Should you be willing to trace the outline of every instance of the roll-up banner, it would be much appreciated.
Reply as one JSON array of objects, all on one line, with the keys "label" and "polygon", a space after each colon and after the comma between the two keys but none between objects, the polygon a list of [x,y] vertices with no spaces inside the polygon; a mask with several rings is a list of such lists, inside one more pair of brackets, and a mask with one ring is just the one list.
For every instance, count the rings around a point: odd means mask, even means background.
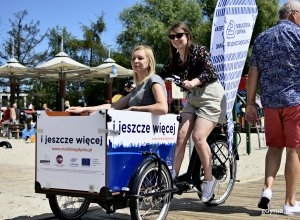
[{"label": "roll-up banner", "polygon": [[228,138],[229,145],[231,150],[233,135],[233,131],[234,125],[232,121],[232,111],[241,77],[246,59],[251,38],[258,12],[255,0],[219,0],[217,3],[214,14],[211,38],[211,44],[210,48],[212,61],[219,75],[221,84],[222,84],[225,90],[227,101],[227,108]]}]

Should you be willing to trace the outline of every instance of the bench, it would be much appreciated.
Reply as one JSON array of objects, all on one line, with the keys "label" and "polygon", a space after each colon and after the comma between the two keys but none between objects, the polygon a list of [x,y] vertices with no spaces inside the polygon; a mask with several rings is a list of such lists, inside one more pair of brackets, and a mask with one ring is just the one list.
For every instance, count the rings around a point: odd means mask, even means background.
[{"label": "bench", "polygon": [[23,124],[10,124],[8,128],[8,139],[12,139],[10,138],[15,137],[17,139],[21,138],[22,136],[22,132],[25,127],[25,125]]}]

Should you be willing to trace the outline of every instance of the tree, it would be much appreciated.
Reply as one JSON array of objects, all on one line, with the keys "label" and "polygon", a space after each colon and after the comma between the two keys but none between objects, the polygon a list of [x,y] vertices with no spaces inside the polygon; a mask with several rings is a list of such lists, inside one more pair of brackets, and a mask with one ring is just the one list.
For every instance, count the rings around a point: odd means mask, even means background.
[{"label": "tree", "polygon": [[253,45],[253,43],[256,38],[260,33],[269,28],[273,26],[277,22],[279,18],[278,16],[279,4],[279,0],[271,0],[267,1],[263,0],[256,0],[256,2],[258,10],[258,14],[253,32],[252,36],[251,45]]},{"label": "tree", "polygon": [[[10,26],[11,28],[8,32],[8,39],[0,46],[5,49],[0,50],[0,59],[8,60],[12,56],[18,60],[22,65],[29,67],[33,67],[38,63],[46,58],[47,51],[43,51],[39,53],[35,52],[36,47],[44,40],[48,33],[40,34],[39,21],[35,22],[31,21],[29,23],[25,23],[25,19],[28,14],[29,13],[25,10],[18,12],[14,14],[14,19],[9,19]],[[22,89],[23,85],[28,83],[28,79],[18,79],[16,83],[17,90],[17,100]],[[15,97],[11,97],[11,102],[15,102]],[[13,48],[14,50],[14,55],[12,53]],[[2,82],[6,82],[5,78]],[[14,49],[13,47],[13,41],[14,42]]]},{"label": "tree", "polygon": [[83,31],[84,34],[84,38],[82,46],[85,51],[89,51],[89,66],[94,66],[99,64],[99,61],[101,57],[105,54],[106,54],[105,50],[102,44],[100,35],[105,29],[105,24],[103,20],[103,13],[101,16],[97,17],[97,18],[96,22],[91,22],[90,26],[82,25],[81,27]]},{"label": "tree", "polygon": [[33,67],[38,63],[44,60],[47,54],[47,51],[43,51],[39,53],[36,52],[36,47],[44,40],[48,33],[46,33],[39,35],[40,31],[39,27],[40,21],[35,22],[31,21],[29,23],[25,23],[25,19],[28,14],[29,13],[25,10],[18,12],[14,14],[15,18],[14,20],[9,19],[9,21],[11,28],[8,32],[9,37],[7,39],[1,46],[5,49],[0,52],[0,57],[3,59],[8,60],[12,53],[12,39],[14,39],[15,47],[15,52],[14,57],[22,64],[29,67]]},{"label": "tree", "polygon": [[[105,29],[105,24],[103,20],[103,16],[97,17],[96,23],[92,21],[90,25],[83,25],[81,26],[83,33],[83,39],[78,39],[72,36],[73,35],[64,28],[57,26],[55,28],[51,28],[49,32],[49,43],[50,53],[53,57],[60,51],[60,47],[61,37],[63,34],[64,46],[64,51],[73,59],[79,62],[89,66],[95,66],[99,65],[103,57],[107,57],[107,54],[102,44],[100,35]],[[93,82],[89,82],[78,81],[74,82],[67,82],[66,87],[67,94],[66,97],[73,105],[81,105],[85,102],[91,105],[95,105],[103,102],[104,96],[105,95],[100,93],[104,90],[104,85]]]},{"label": "tree", "polygon": [[252,35],[250,44],[246,61],[243,71],[243,75],[247,75],[250,65],[250,59],[252,51],[252,47],[254,43],[254,42],[258,35],[267,29],[275,25],[279,18],[278,16],[279,4],[279,0],[271,0],[267,1],[263,0],[256,0],[256,4],[258,9],[258,13]]},{"label": "tree", "polygon": [[202,39],[203,33],[201,29],[203,22],[201,8],[197,2],[192,0],[146,0],[142,3],[137,3],[132,7],[124,10],[119,17],[123,24],[124,30],[117,36],[117,42],[125,56],[131,56],[131,51],[135,45],[144,44],[151,46],[155,52],[157,62],[165,62],[167,57],[168,49],[167,29],[176,21],[185,21],[193,31],[195,40],[197,41]]}]

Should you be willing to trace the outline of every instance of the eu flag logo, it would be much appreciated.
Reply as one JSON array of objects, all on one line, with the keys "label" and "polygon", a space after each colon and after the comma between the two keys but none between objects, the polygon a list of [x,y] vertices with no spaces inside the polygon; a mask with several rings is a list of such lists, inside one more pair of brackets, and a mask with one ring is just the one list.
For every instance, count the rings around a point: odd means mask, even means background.
[{"label": "eu flag logo", "polygon": [[90,158],[82,158],[82,166],[90,166]]}]

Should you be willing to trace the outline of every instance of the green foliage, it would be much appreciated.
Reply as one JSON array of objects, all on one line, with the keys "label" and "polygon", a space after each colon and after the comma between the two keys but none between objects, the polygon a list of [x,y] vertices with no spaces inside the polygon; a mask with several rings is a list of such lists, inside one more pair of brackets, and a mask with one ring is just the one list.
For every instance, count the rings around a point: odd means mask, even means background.
[{"label": "green foliage", "polygon": [[47,103],[48,107],[53,110],[57,109],[56,108],[56,102],[58,87],[57,83],[53,82],[47,82],[35,81],[30,91],[28,91],[27,103],[32,103],[35,109],[42,109],[42,107],[43,103]]},{"label": "green foliage", "polygon": [[275,25],[276,23],[279,19],[278,15],[279,5],[279,0],[269,0],[267,1],[263,0],[256,0],[256,4],[258,9],[258,13],[253,32],[249,48],[248,53],[247,59],[243,70],[243,75],[247,75],[249,69],[251,53],[252,51],[252,47],[255,40],[258,35],[267,29]]},{"label": "green foliage", "polygon": [[94,82],[87,82],[85,88],[84,93],[85,101],[89,107],[91,105],[96,105],[103,104],[105,99],[105,96],[106,84]]},{"label": "green foliage", "polygon": [[[36,52],[36,48],[46,37],[48,33],[41,34],[40,36],[39,21],[35,22],[31,21],[29,23],[25,23],[25,19],[28,14],[29,13],[25,10],[18,12],[14,14],[14,18],[9,20],[10,26],[11,28],[8,32],[8,37],[1,46],[2,50],[0,50],[0,58],[5,60],[7,62],[8,59],[13,56],[15,58],[23,65],[29,67],[34,67],[40,62],[46,59],[47,55],[47,51]],[[17,101],[20,94],[26,87],[27,79],[17,79],[16,90]],[[8,82],[6,79],[2,79],[1,82],[2,83]],[[19,107],[23,107],[21,104]],[[13,52],[13,48],[14,50],[14,55]],[[29,82],[32,83],[32,80]],[[11,99],[14,100],[14,98]]]},{"label": "green foliage", "polygon": [[0,46],[5,49],[0,50],[0,58],[7,60],[12,56],[12,38],[14,41],[14,57],[22,64],[28,67],[32,67],[41,61],[45,59],[47,52],[48,51],[36,52],[36,47],[44,40],[47,35],[46,33],[39,36],[40,31],[39,26],[39,21],[35,22],[32,21],[28,23],[25,23],[25,19],[28,14],[29,13],[25,10],[19,12],[14,14],[14,19],[9,19],[9,21],[11,28],[8,32],[9,38]]},{"label": "green foliage", "polygon": [[157,62],[165,62],[168,52],[168,47],[169,41],[167,37],[167,30],[172,24],[178,21],[183,21],[187,23],[194,32],[194,38],[199,41],[202,33],[198,32],[201,30],[202,18],[201,8],[197,2],[192,0],[146,0],[142,3],[137,3],[132,7],[124,10],[119,17],[123,24],[124,31],[119,34],[117,41],[120,45],[120,48],[125,55],[126,56],[130,56],[132,50],[135,45],[145,44],[151,46],[155,52]]},{"label": "green foliage", "polygon": [[106,55],[106,52],[101,41],[101,36],[100,38],[101,33],[105,30],[105,24],[103,18],[103,13],[101,16],[97,17],[97,18],[96,22],[91,22],[90,26],[82,25],[81,27],[83,31],[84,40],[83,40],[81,45],[81,49],[84,54],[86,54],[89,59],[88,65],[91,66],[96,66],[100,64],[99,61],[100,61],[102,57]]},{"label": "green foliage", "polygon": [[279,5],[279,0],[267,0],[269,1],[261,0],[256,0],[256,2],[258,10],[258,15],[256,20],[255,27],[253,31],[251,44],[252,46],[253,42],[260,33],[269,28],[273,26],[279,19],[278,15]]},{"label": "green foliage", "polygon": [[212,22],[214,15],[215,8],[218,0],[198,0],[198,1],[201,6],[203,10],[203,16],[204,16],[209,20]]}]

